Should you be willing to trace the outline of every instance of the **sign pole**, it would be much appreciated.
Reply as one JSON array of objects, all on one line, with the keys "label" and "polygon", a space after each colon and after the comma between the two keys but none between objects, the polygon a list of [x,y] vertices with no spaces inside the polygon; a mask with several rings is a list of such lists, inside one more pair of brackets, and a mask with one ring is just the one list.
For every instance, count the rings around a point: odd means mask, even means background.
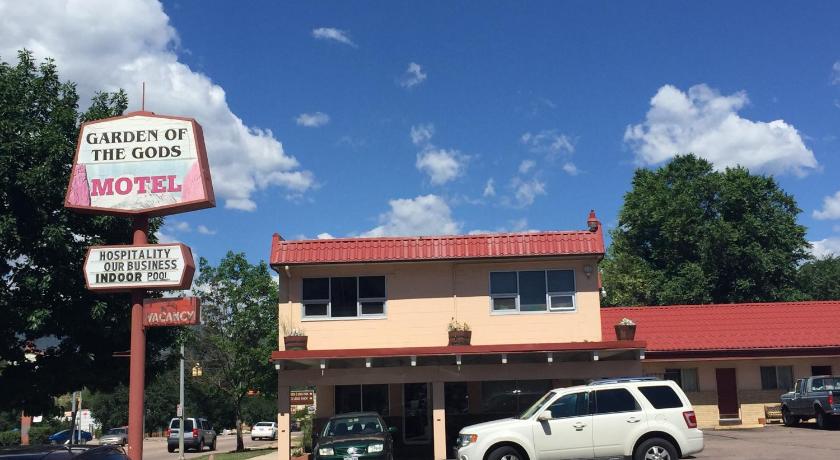
[{"label": "sign pole", "polygon": [[[132,289],[131,294],[132,300],[130,369],[128,447],[127,454],[131,460],[142,460],[143,456],[144,396],[146,340],[143,324],[143,300],[146,291],[142,289]],[[148,243],[148,216],[136,216],[133,220],[133,245],[143,245]]]}]

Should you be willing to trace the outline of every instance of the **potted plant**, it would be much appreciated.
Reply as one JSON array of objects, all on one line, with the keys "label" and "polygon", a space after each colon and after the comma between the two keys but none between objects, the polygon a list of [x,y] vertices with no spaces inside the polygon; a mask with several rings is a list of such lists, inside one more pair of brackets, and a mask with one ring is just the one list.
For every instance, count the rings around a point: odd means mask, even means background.
[{"label": "potted plant", "polygon": [[620,320],[615,326],[615,330],[616,336],[618,340],[625,340],[630,341],[634,340],[635,335],[636,325],[633,321],[625,317]]},{"label": "potted plant", "polygon": [[301,447],[296,447],[292,449],[291,454],[291,460],[309,460],[310,456],[310,454],[304,452],[304,449]]},{"label": "potted plant", "polygon": [[452,318],[448,326],[449,345],[469,345],[471,340],[471,331],[469,325],[465,322],[459,322]]},{"label": "potted plant", "polygon": [[305,332],[302,328],[298,328],[290,327],[285,321],[282,325],[284,340],[285,350],[306,350],[308,339]]}]

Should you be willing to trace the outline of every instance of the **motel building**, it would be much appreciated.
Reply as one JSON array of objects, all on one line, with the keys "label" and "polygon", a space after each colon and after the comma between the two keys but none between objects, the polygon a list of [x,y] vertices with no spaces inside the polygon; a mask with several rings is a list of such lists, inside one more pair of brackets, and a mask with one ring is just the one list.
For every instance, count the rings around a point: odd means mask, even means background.
[{"label": "motel building", "polygon": [[[702,427],[731,423],[758,425],[766,404],[775,403],[796,377],[840,369],[840,336],[828,330],[840,320],[840,302],[617,308],[601,308],[598,265],[605,252],[602,226],[592,211],[583,230],[452,236],[355,238],[289,241],[273,235],[270,262],[280,276],[279,345],[270,357],[278,374],[278,452],[281,459],[290,458],[291,389],[303,387],[316,388],[315,432],[334,414],[374,410],[399,431],[394,435],[396,459],[453,459],[452,447],[459,430],[466,425],[517,415],[551,388],[582,384],[594,378],[652,375],[678,380],[694,404]],[[614,325],[625,316],[638,323],[635,340],[617,340]],[[449,345],[449,325],[468,323],[471,335],[468,345]],[[306,349],[285,349],[283,335],[293,328],[305,331]]]}]

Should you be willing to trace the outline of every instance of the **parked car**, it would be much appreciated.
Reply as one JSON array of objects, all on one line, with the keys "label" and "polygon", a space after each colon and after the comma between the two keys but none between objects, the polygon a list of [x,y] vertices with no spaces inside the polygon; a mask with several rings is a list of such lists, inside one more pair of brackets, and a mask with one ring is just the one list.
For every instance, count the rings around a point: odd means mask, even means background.
[{"label": "parked car", "polygon": [[[70,443],[71,431],[70,429],[57,432],[49,436],[48,440],[50,444],[61,444]],[[92,440],[93,437],[91,433],[84,431],[76,430],[72,444],[83,444]]]},{"label": "parked car", "polygon": [[[207,420],[203,418],[185,418],[184,443],[184,449],[194,449],[198,451],[203,451],[206,445],[212,451],[216,450],[217,435],[215,431]],[[172,418],[166,434],[167,438],[167,450],[171,453],[178,449],[179,444],[180,418]]]},{"label": "parked car", "polygon": [[392,427],[388,428],[383,419],[376,412],[365,412],[363,413],[350,413],[334,416],[327,422],[323,430],[313,443],[313,460],[342,460],[347,459],[394,460],[392,435],[396,430]]},{"label": "parked car", "polygon": [[276,422],[258,422],[252,427],[251,434],[251,440],[255,440],[261,438],[266,439],[270,439],[275,440],[277,437],[277,427]]},{"label": "parked car", "polygon": [[586,385],[551,390],[517,417],[469,426],[460,431],[457,442],[457,459],[462,460],[498,460],[604,458],[616,457],[643,460],[650,459],[673,460],[699,452],[704,448],[703,432],[697,428],[696,417],[690,402],[681,389],[674,382],[645,377],[599,380]]},{"label": "parked car", "polygon": [[128,460],[128,457],[125,453],[122,448],[114,446],[50,445],[43,446],[22,446],[0,449],[0,460],[63,460],[67,459],[90,460]]},{"label": "parked car", "polygon": [[794,426],[804,420],[814,419],[819,428],[826,429],[840,421],[840,376],[815,376],[796,380],[793,391],[781,395],[781,406],[783,422],[787,426]]},{"label": "parked car", "polygon": [[100,438],[100,445],[116,445],[125,446],[127,443],[127,427],[119,427],[117,428],[113,428],[109,430],[104,434]]}]

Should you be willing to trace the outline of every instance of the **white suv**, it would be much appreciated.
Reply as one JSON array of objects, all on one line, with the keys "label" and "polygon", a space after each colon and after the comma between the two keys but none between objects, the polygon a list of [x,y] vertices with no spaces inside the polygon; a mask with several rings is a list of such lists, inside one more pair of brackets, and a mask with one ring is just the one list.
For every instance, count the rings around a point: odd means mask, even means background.
[{"label": "white suv", "polygon": [[703,432],[697,428],[696,417],[691,404],[683,392],[674,382],[644,377],[601,380],[586,385],[552,390],[517,417],[464,427],[458,435],[457,460],[541,460],[616,457],[638,460],[675,460],[701,451],[704,447]]}]

